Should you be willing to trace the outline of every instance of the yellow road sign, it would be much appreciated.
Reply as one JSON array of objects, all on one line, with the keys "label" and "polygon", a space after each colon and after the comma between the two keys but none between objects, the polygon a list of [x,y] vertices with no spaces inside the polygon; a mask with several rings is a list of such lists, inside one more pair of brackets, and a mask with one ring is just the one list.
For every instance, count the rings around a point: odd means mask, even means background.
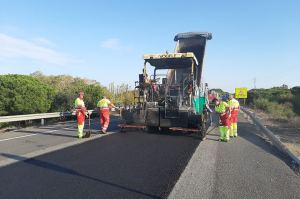
[{"label": "yellow road sign", "polygon": [[235,88],[235,98],[245,98],[243,99],[247,98],[247,88]]}]

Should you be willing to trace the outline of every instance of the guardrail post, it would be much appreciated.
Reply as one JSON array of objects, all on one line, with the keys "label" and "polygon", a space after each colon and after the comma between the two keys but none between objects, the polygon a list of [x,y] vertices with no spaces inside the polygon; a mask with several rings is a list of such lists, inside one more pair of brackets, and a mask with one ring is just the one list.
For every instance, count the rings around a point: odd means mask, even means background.
[{"label": "guardrail post", "polygon": [[45,119],[41,119],[41,126],[44,126],[45,124]]}]

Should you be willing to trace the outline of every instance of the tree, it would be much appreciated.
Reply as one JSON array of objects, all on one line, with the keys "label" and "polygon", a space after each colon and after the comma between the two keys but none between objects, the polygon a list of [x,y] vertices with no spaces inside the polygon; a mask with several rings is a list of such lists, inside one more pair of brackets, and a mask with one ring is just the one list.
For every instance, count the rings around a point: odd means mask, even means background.
[{"label": "tree", "polygon": [[22,75],[0,75],[0,106],[1,110],[0,115],[23,114],[40,113],[47,112],[51,107],[52,102],[54,95],[54,91],[51,87],[30,76]]},{"label": "tree", "polygon": [[[51,86],[55,91],[55,96],[51,107],[51,111],[63,111],[72,110],[74,107],[74,102],[78,95],[78,92],[82,90],[85,92],[85,104],[88,109],[93,109],[96,105],[99,100],[105,95],[111,97],[111,93],[104,87],[103,87],[98,83],[94,80],[83,79],[66,75],[48,76],[41,74],[41,72],[36,72],[31,74],[32,76],[45,83]],[[93,81],[93,84],[89,83]]]}]

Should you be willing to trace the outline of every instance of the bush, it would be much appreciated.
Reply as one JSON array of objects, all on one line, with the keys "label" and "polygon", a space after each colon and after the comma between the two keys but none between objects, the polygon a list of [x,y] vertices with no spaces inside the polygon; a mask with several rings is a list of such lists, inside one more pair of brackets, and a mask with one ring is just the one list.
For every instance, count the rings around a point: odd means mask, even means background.
[{"label": "bush", "polygon": [[291,90],[292,94],[296,96],[300,96],[300,86],[298,86],[291,88]]},{"label": "bush", "polygon": [[299,96],[295,96],[293,102],[294,109],[297,114],[300,115],[300,94]]},{"label": "bush", "polygon": [[52,76],[45,76],[40,72],[36,72],[30,75],[50,86],[55,89],[55,96],[51,107],[51,111],[63,111],[72,110],[74,107],[74,100],[78,97],[78,93],[81,89],[86,93],[84,98],[85,104],[88,109],[92,109],[96,107],[97,102],[101,99],[105,92],[107,96],[107,90],[99,84],[90,80],[87,80],[79,78],[75,78],[71,76],[64,75]]},{"label": "bush", "polygon": [[294,87],[291,89],[284,88],[278,87],[273,87],[275,88],[267,89],[253,89],[248,92],[248,95],[247,104],[258,109],[265,111],[272,114],[275,117],[292,117],[296,115],[296,114],[300,115],[300,87]]},{"label": "bush", "polygon": [[292,104],[288,103],[283,104],[279,104],[275,102],[270,102],[270,104],[268,108],[268,112],[274,116],[274,117],[281,118],[290,118],[295,116],[295,112],[294,114],[292,107],[293,109]]},{"label": "bush", "polygon": [[264,111],[268,111],[269,107],[270,101],[264,98],[257,98],[259,99],[255,99],[253,103],[253,104],[256,109],[259,109]]},{"label": "bush", "polygon": [[32,77],[23,75],[0,75],[0,115],[21,114],[41,113],[46,112],[50,109],[54,95],[54,91],[52,88]]},{"label": "bush", "polygon": [[103,95],[105,95],[105,89],[101,87],[98,85],[89,85],[84,88],[85,93],[85,105],[90,109],[92,109],[96,107],[99,100],[102,99]]},{"label": "bush", "polygon": [[264,98],[260,98],[256,100],[254,100],[254,108],[259,109],[271,114],[273,117],[280,118],[290,118],[296,115],[295,114],[293,111],[293,105],[290,103],[278,104],[280,103],[270,101]]}]

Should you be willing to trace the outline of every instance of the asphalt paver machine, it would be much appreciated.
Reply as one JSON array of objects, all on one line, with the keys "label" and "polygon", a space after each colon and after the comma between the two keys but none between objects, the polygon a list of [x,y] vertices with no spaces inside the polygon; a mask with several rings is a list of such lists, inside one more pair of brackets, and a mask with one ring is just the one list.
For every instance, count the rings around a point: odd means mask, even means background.
[{"label": "asphalt paver machine", "polygon": [[[157,132],[162,130],[177,131],[194,132],[202,139],[205,137],[206,131],[211,122],[210,111],[207,98],[208,92],[207,84],[203,83],[203,62],[205,51],[206,41],[212,39],[212,34],[205,32],[193,32],[189,33],[181,33],[176,35],[174,39],[176,43],[175,53],[147,54],[144,55],[144,65],[142,74],[139,74],[139,81],[135,81],[135,103],[131,109],[122,111],[122,119],[123,123],[119,125],[122,131],[128,128],[144,128],[150,132]],[[153,74],[149,75],[147,69],[149,65],[153,67]]]}]

